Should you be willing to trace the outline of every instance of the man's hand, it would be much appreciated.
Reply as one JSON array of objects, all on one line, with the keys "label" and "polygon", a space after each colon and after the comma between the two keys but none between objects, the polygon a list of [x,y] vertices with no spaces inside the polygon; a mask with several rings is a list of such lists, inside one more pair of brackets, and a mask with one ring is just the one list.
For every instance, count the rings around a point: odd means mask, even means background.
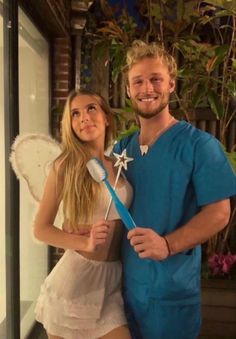
[{"label": "man's hand", "polygon": [[109,231],[110,227],[109,222],[108,222],[104,220],[101,220],[96,223],[92,225],[90,232],[89,239],[88,237],[87,242],[86,251],[91,252],[95,251],[98,245],[102,245],[105,243],[108,236]]},{"label": "man's hand", "polygon": [[165,239],[162,237],[157,233],[151,229],[149,228],[145,228],[137,227],[128,232],[127,238],[130,240],[130,243],[138,254],[140,258],[150,258],[156,260],[162,260],[167,258],[169,254],[169,252]]}]

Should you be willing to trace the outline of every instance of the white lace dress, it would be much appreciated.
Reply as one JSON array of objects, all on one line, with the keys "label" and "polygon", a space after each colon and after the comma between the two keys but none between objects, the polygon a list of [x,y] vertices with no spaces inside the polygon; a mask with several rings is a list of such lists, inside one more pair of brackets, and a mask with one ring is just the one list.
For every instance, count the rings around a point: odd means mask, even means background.
[{"label": "white lace dress", "polygon": [[[45,280],[41,287],[40,295],[37,301],[35,312],[37,321],[41,322],[46,330],[48,334],[59,336],[66,339],[93,339],[101,337],[113,329],[118,327],[127,323],[123,306],[123,300],[121,294],[121,283],[122,269],[120,261],[101,261],[91,260],[86,258],[74,250],[66,250],[62,257]],[[122,201],[129,207],[132,196],[132,189],[126,181],[122,186],[117,188],[117,193]],[[97,220],[104,217],[105,211],[109,197],[105,189],[97,210],[93,218]],[[113,206],[109,215],[110,220],[119,218]],[[115,237],[116,230],[115,229],[113,237]],[[114,247],[112,243],[110,247]]]}]

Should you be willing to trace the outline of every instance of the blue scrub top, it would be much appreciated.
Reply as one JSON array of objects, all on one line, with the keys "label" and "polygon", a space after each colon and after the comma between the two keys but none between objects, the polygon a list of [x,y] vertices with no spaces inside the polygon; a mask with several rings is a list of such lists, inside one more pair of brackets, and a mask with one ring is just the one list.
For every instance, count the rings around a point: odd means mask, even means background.
[{"label": "blue scrub top", "polygon": [[[119,153],[126,147],[128,157],[134,157],[133,161],[128,163],[128,168],[125,174],[134,189],[134,196],[130,211],[137,225],[151,228],[161,235],[168,234],[185,224],[199,211],[202,206],[227,198],[236,194],[236,177],[218,140],[211,135],[196,128],[183,120],[174,125],[158,138],[156,142],[150,147],[148,153],[142,157],[139,147],[139,131],[115,144],[114,152]],[[171,256],[161,262],[148,259],[140,259],[129,243],[125,233],[123,238],[122,253],[124,272],[124,287],[127,291],[135,295],[140,301],[152,298],[163,304],[170,305],[179,305],[194,304],[200,302],[200,284],[201,250],[200,245],[189,251]]]}]

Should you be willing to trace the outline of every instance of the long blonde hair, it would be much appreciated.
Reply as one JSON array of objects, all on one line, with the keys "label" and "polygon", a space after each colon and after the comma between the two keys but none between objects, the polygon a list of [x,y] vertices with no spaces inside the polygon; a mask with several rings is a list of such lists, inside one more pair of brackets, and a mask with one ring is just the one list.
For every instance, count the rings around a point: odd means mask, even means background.
[{"label": "long blonde hair", "polygon": [[104,147],[105,149],[111,144],[114,139],[115,133],[114,120],[112,116],[112,112],[109,106],[103,97],[95,93],[85,90],[80,90],[78,91],[72,91],[69,95],[66,102],[61,124],[62,142],[62,152],[55,163],[58,164],[58,179],[62,184],[62,188],[60,197],[63,201],[63,207],[64,217],[73,229],[78,229],[78,224],[86,224],[93,212],[97,203],[100,185],[93,180],[86,167],[86,163],[91,157],[85,142],[82,142],[73,131],[72,126],[71,104],[73,99],[78,96],[88,95],[93,97],[97,101],[104,112],[109,123],[106,128],[105,143]]},{"label": "long blonde hair", "polygon": [[132,67],[137,63],[144,58],[157,58],[161,59],[163,63],[167,66],[171,79],[175,80],[175,79],[177,75],[177,65],[175,60],[172,55],[171,55],[160,45],[154,42],[150,43],[145,43],[144,41],[140,40],[134,40],[130,48],[128,49],[126,57],[126,65],[123,70],[125,74],[127,81],[127,74]]}]

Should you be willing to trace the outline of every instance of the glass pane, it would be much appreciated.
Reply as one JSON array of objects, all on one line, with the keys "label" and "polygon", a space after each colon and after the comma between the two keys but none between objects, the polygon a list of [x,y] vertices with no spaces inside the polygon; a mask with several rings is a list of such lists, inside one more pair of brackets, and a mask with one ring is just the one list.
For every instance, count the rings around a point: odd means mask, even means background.
[{"label": "glass pane", "polygon": [[4,88],[3,81],[3,19],[1,13],[2,4],[0,0],[0,89],[0,133],[1,136],[0,141],[0,169],[1,173],[0,178],[0,278],[0,338],[6,338],[5,320],[6,314],[6,278],[5,255],[5,143],[4,113],[4,93],[2,89]]},{"label": "glass pane", "polygon": [[[37,133],[48,134],[49,132],[49,64],[49,49],[48,44],[33,24],[24,13],[20,9],[19,14],[19,80],[20,134],[31,133]],[[39,293],[40,286],[42,282],[47,274],[48,265],[47,260],[47,246],[36,241],[33,236],[32,231],[32,226],[34,217],[37,207],[37,203],[30,194],[28,186],[25,182],[20,182],[20,285],[21,307],[21,338],[25,338],[34,324],[34,312],[35,302]],[[26,160],[28,164],[32,161],[34,166],[37,157],[33,154],[29,154]],[[34,175],[38,175],[35,170],[31,170],[28,177],[31,184]]]}]

